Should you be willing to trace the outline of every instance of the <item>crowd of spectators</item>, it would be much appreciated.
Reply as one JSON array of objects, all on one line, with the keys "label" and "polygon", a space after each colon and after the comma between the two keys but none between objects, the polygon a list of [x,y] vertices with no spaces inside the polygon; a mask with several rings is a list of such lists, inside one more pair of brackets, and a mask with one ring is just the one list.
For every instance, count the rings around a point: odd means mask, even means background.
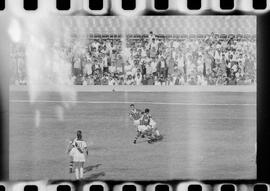
[{"label": "crowd of spectators", "polygon": [[[156,35],[151,32],[147,35],[142,35],[136,38],[128,36],[120,38],[114,38],[104,37],[89,39],[85,44],[82,51],[77,51],[72,41],[67,44],[55,44],[52,48],[56,53],[64,57],[65,62],[69,63],[71,69],[70,78],[73,84],[86,86],[89,85],[242,85],[246,84],[248,85],[256,83],[256,41],[254,37],[247,38],[234,36],[223,38],[219,35],[213,34],[205,35],[199,38],[196,37],[192,38],[187,37],[172,38],[169,36]],[[26,84],[27,80],[27,73],[25,67],[25,52],[23,47],[18,47],[13,51],[12,58],[13,62],[12,67],[13,74],[12,83],[21,84]]]}]

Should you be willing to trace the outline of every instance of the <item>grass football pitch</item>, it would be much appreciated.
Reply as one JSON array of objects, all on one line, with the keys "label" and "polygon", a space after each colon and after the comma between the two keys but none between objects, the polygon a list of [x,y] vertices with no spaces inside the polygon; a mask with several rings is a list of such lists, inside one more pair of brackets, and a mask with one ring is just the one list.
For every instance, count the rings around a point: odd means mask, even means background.
[{"label": "grass football pitch", "polygon": [[[118,180],[152,180],[185,179],[256,179],[256,93],[250,92],[158,92],[154,93],[140,92],[77,92],[77,101],[71,101],[68,109],[64,107],[64,102],[58,94],[53,92],[44,92],[34,104],[30,103],[28,93],[24,91],[10,91],[9,123],[10,147],[9,166],[11,180],[50,179],[74,179],[74,174],[69,174],[69,157],[65,152],[68,140],[75,138],[77,130],[82,130],[84,139],[89,145],[89,155],[85,164],[85,179]],[[141,109],[150,108],[153,117],[164,139],[159,142],[148,144],[145,139],[139,139],[137,144],[132,144],[137,131],[128,118],[129,105],[134,102],[136,107]]]}]

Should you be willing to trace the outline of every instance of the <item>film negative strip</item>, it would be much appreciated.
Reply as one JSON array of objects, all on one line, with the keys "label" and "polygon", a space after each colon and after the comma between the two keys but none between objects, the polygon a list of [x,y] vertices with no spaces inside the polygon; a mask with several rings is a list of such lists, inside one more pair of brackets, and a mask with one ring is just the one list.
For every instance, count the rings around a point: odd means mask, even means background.
[{"label": "film negative strip", "polygon": [[269,100],[268,86],[269,16],[270,0],[72,0],[0,0],[0,29],[1,97],[0,191],[55,191],[214,191],[269,191],[269,180],[270,176],[268,140],[270,119],[268,110]]}]

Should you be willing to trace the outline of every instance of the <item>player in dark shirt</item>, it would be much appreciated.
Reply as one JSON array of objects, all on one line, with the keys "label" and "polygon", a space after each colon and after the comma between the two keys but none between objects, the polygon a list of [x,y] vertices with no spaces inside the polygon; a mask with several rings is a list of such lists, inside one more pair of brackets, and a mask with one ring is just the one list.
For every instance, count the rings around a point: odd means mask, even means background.
[{"label": "player in dark shirt", "polygon": [[134,125],[137,126],[140,124],[140,119],[142,116],[142,111],[140,109],[136,109],[134,104],[131,104],[130,106],[130,110],[129,114],[128,114],[130,118],[133,122]]}]

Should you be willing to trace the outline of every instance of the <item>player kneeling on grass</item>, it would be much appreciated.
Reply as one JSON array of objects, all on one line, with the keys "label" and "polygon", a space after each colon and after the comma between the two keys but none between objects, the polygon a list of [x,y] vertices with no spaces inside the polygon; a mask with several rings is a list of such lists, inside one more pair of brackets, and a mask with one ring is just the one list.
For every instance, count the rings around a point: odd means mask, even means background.
[{"label": "player kneeling on grass", "polygon": [[151,113],[150,115],[150,110],[148,109],[145,110],[145,115],[148,115],[149,117],[149,125],[151,129],[152,137],[152,141],[155,141],[160,139],[161,137],[159,130],[157,129],[157,125],[155,121],[153,119]]},{"label": "player kneeling on grass", "polygon": [[148,140],[149,144],[150,143],[159,139],[160,135],[160,134],[157,128],[156,127],[156,122],[153,120],[151,114],[150,116],[150,111],[147,107],[143,115],[140,119],[140,125],[138,127],[137,132],[137,136],[135,138],[133,143],[136,144],[137,139],[141,136],[147,136]]},{"label": "player kneeling on grass", "polygon": [[87,143],[82,139],[82,133],[79,129],[77,132],[77,138],[73,140],[72,144],[72,148],[71,148],[69,153],[73,160],[75,171],[75,176],[77,180],[81,179],[83,178],[83,174],[84,172],[83,168],[85,161],[85,155],[88,155]]},{"label": "player kneeling on grass", "polygon": [[141,137],[143,138],[147,137],[148,139],[148,141],[152,139],[153,137],[151,136],[153,136],[151,128],[149,125],[138,125],[137,130],[137,134],[133,142],[135,145],[137,140],[140,136]]}]

